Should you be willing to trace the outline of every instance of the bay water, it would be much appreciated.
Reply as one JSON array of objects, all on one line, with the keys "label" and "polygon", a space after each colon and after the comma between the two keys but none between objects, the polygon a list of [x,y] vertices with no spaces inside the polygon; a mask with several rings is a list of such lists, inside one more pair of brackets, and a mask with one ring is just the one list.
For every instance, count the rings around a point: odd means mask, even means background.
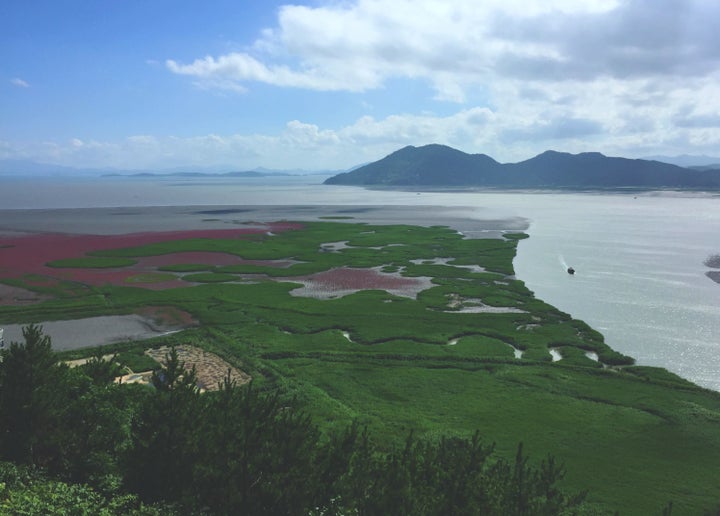
[{"label": "bay water", "polygon": [[[452,225],[472,237],[474,228],[486,228],[485,220],[506,221],[498,226],[525,230],[531,237],[520,242],[514,265],[516,274],[538,297],[601,331],[610,347],[635,358],[638,364],[664,367],[704,387],[720,391],[720,286],[704,274],[711,270],[703,263],[709,255],[720,254],[720,196],[702,193],[668,192],[623,193],[518,191],[418,191],[372,190],[356,187],[322,185],[323,176],[286,176],[269,178],[139,178],[117,177],[95,178],[0,178],[0,210],[170,206],[281,206],[292,205],[325,206],[418,206],[418,223],[444,223],[452,219]],[[574,276],[565,272],[570,265],[577,271]]]}]

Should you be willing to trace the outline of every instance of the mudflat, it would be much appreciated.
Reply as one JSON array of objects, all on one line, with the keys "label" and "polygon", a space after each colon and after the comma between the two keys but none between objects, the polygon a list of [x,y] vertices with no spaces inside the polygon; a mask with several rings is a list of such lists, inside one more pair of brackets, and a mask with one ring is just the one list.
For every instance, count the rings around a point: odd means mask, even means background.
[{"label": "mudflat", "polygon": [[356,222],[406,224],[429,226],[434,225],[447,225],[465,233],[470,237],[493,237],[506,230],[522,231],[528,228],[528,220],[518,217],[502,219],[469,220],[462,215],[468,211],[462,207],[414,206],[394,206],[294,205],[214,206],[177,206],[110,208],[13,210],[0,210],[0,237],[28,233],[57,233],[103,235],[114,235],[131,233],[186,230],[226,229],[237,226],[256,227],[265,223],[286,220],[320,220],[329,218],[342,219]]},{"label": "mudflat", "polygon": [[[154,266],[152,257],[139,261],[136,267],[95,269],[65,269],[61,275],[47,263],[57,260],[79,258],[89,251],[101,249],[113,249],[182,238],[232,238],[255,233],[272,233],[294,228],[288,221],[337,220],[357,222],[449,226],[472,238],[498,238],[503,232],[527,229],[527,222],[520,218],[477,221],[461,217],[462,209],[415,206],[274,206],[186,206],[13,210],[0,210],[0,279],[32,275],[39,285],[56,286],[59,276],[70,284],[100,286],[106,284],[121,285],[131,283],[155,290],[180,286],[181,281],[143,281],[143,275],[154,274],[143,266]],[[156,319],[140,314],[131,314],[42,322],[45,332],[52,336],[54,349],[63,350],[114,343],[126,340],[141,340],[165,334],[182,327],[159,323]],[[42,295],[19,287],[0,284],[0,305],[16,305],[35,304],[46,298]],[[6,342],[22,341],[22,324],[4,324]],[[228,258],[216,252],[219,263]],[[180,256],[178,263],[186,262],[190,257]]]},{"label": "mudflat", "polygon": [[[137,314],[102,316],[72,320],[42,322],[44,334],[51,336],[53,349],[60,351],[109,344],[131,340],[141,340],[167,334],[173,332],[174,326],[158,326],[151,318]],[[17,324],[3,325],[5,332],[5,342],[24,342],[22,335],[22,325]]]}]

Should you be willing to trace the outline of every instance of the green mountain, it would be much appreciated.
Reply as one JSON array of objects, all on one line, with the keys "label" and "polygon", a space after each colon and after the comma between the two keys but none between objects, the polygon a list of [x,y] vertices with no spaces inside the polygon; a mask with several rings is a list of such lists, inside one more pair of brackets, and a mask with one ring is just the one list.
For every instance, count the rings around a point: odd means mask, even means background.
[{"label": "green mountain", "polygon": [[720,172],[707,170],[694,170],[656,161],[605,156],[595,152],[576,154],[548,151],[528,160],[517,163],[501,164],[485,154],[468,154],[447,146],[433,144],[420,147],[407,146],[378,161],[327,179],[324,184],[359,185],[413,186],[476,186],[522,188],[602,188],[625,187],[720,188]]}]

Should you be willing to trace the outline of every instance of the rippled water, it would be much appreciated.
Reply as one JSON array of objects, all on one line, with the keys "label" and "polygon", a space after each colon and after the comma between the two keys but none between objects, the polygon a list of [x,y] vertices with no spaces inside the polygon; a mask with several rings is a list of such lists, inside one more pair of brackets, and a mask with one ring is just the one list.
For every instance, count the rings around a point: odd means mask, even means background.
[{"label": "rippled water", "polygon": [[[720,253],[720,197],[700,194],[655,193],[633,194],[490,192],[412,192],[367,190],[363,188],[321,185],[322,176],[279,179],[198,180],[105,178],[101,179],[46,180],[0,179],[0,208],[64,208],[125,206],[250,205],[392,205],[432,207],[418,210],[417,221],[443,223],[449,217],[466,219],[460,229],[472,233],[475,220],[525,218],[531,238],[521,241],[515,263],[517,275],[541,298],[602,331],[611,347],[636,358],[639,364],[662,366],[708,388],[720,390],[720,286],[704,275],[710,269],[702,263],[709,255]],[[575,276],[566,273],[566,264],[576,268]]]},{"label": "rippled water", "polygon": [[[709,269],[703,263],[707,256],[720,251],[720,198],[573,194],[565,196],[551,196],[535,202],[531,213],[530,238],[521,243],[515,265],[517,274],[541,298],[576,317],[584,320],[603,333],[611,347],[636,358],[639,364],[663,366],[706,387],[720,390],[720,286],[704,275]],[[576,275],[565,274],[562,260],[576,269]]]}]

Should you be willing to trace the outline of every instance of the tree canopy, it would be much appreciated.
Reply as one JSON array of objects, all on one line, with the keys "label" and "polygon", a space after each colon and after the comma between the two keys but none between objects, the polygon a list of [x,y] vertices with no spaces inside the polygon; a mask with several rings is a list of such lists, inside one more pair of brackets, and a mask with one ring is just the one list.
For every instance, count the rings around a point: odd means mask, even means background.
[{"label": "tree canopy", "polygon": [[582,505],[584,494],[568,495],[557,487],[565,472],[551,457],[537,465],[529,461],[519,445],[515,463],[495,457],[493,445],[484,444],[477,434],[469,438],[441,438],[435,442],[417,439],[410,434],[403,448],[386,450],[374,443],[366,430],[355,424],[336,434],[324,435],[295,401],[278,392],[263,392],[252,385],[240,387],[227,378],[218,391],[199,394],[193,370],[187,370],[174,349],[166,356],[164,367],[153,376],[153,387],[115,384],[100,357],[93,358],[86,366],[72,369],[58,361],[41,327],[30,325],[23,330],[25,343],[13,343],[2,354],[0,369],[0,468],[0,507],[15,513],[60,512],[72,506],[71,514],[83,514],[86,507],[99,514],[169,514],[173,513],[260,514],[554,514]]}]

